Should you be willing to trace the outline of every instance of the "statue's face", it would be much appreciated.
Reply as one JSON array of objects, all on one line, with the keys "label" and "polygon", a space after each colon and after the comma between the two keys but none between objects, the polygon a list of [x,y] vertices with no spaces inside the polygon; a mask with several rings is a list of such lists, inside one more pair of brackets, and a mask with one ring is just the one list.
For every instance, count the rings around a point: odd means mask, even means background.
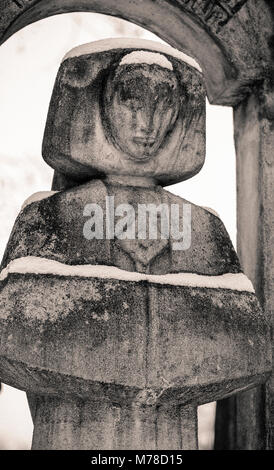
[{"label": "statue's face", "polygon": [[108,84],[107,95],[107,119],[110,132],[115,145],[136,162],[144,162],[154,157],[164,141],[168,133],[172,129],[177,118],[180,106],[180,95],[178,82],[174,72],[158,66],[148,65],[137,65],[132,67],[121,68],[113,81]]}]

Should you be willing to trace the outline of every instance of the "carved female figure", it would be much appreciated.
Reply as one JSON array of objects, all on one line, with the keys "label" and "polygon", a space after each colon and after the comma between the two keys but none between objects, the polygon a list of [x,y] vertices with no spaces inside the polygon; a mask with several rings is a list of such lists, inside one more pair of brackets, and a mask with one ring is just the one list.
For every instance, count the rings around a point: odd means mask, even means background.
[{"label": "carved female figure", "polygon": [[[31,198],[18,216],[2,263],[0,303],[1,331],[7,350],[0,349],[0,373],[4,381],[27,391],[35,423],[33,448],[133,448],[137,449],[196,448],[196,405],[220,398],[263,381],[271,367],[268,328],[250,282],[242,272],[236,253],[220,219],[210,212],[164,190],[163,186],[190,178],[202,168],[205,156],[205,94],[201,72],[183,54],[171,48],[147,41],[113,40],[84,45],[68,53],[59,70],[49,111],[43,146],[43,158],[56,170],[52,193]],[[170,230],[176,217],[183,233]],[[104,230],[95,231],[96,217],[103,223]],[[178,246],[178,240],[187,236],[188,243]],[[165,223],[159,223],[158,214],[164,215]]]}]

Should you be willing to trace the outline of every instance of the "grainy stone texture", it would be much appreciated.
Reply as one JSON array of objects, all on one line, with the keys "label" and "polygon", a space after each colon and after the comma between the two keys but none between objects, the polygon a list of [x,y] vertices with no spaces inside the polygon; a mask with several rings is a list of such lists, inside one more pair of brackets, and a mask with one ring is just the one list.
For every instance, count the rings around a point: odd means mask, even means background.
[{"label": "grainy stone texture", "polygon": [[[162,448],[169,450],[175,450],[181,448],[188,450],[195,448],[195,440],[197,433],[197,422],[196,409],[190,406],[184,407],[172,404],[165,406],[146,405],[137,402],[128,404],[122,407],[118,404],[105,403],[101,400],[95,401],[83,400],[66,401],[54,398],[41,397],[38,404],[37,424],[34,434],[34,445],[36,449],[79,449],[79,442],[82,442],[82,448],[87,450],[122,449],[147,450]],[[52,413],[54,417],[53,424],[57,433],[52,433],[47,421],[52,418]],[[166,434],[170,437],[167,445]],[[53,411],[49,415],[48,410]]]},{"label": "grainy stone texture", "polygon": [[[190,403],[203,403],[229,395],[237,390],[252,387],[265,379],[271,367],[268,326],[253,294],[213,289],[155,286],[137,283],[74,278],[70,279],[52,276],[14,274],[1,284],[1,361],[0,374],[7,383],[41,397],[33,406],[35,419],[34,448],[167,448],[180,448],[180,439],[189,439],[194,449],[196,432],[192,426],[187,426],[176,436],[167,431],[166,424],[180,418],[179,408]],[[157,417],[157,432],[162,433],[161,441],[156,441],[153,415]],[[94,411],[86,416],[90,406]]]},{"label": "grainy stone texture", "polygon": [[[267,317],[273,328],[273,310],[274,300],[273,296],[274,276],[274,215],[273,211],[274,181],[274,172],[273,149],[274,145],[273,120],[273,88],[267,83],[263,92],[258,90],[243,102],[235,111],[235,132],[238,160],[238,236],[239,256],[247,274],[253,282],[258,297]],[[267,385],[256,390],[245,393],[220,405],[219,416],[217,410],[217,418],[219,422],[227,423],[220,432],[216,444],[218,448],[257,449],[274,448],[273,399],[274,390],[273,377]],[[229,439],[224,439],[223,432],[227,432],[230,427]],[[230,418],[225,421],[225,416]]]},{"label": "grainy stone texture", "polygon": [[[120,65],[127,56],[136,49],[127,47],[126,38],[123,46],[118,49],[113,40],[113,50],[86,53],[78,57],[70,57],[63,62],[58,73],[49,109],[42,153],[46,162],[55,169],[79,181],[99,175],[110,174],[144,176],[154,177],[161,185],[171,184],[187,179],[196,174],[203,166],[205,154],[205,92],[201,74],[185,63],[172,57],[173,48],[170,48],[170,56],[165,55],[173,68],[172,72],[157,65]],[[148,105],[152,113],[156,88],[158,95],[166,93],[171,103],[164,103],[162,107],[158,106],[158,112],[164,146],[159,141],[152,145],[151,152],[157,153],[154,158],[139,160],[134,160],[128,152],[139,151],[133,143],[127,144],[131,141],[127,131],[123,141],[121,133],[126,123],[119,121],[119,109],[115,108],[115,119],[110,119],[116,96],[119,101],[122,95],[132,94],[131,107],[137,104],[143,108]],[[145,44],[144,49],[149,51],[158,44],[150,41],[141,41]],[[126,88],[130,85],[133,91],[129,92]],[[115,143],[119,136],[119,146]],[[159,145],[159,149],[154,149],[154,145]],[[154,125],[157,118],[154,113]],[[139,145],[141,153],[144,149]]]},{"label": "grainy stone texture", "polygon": [[[99,264],[112,265],[130,271],[141,270],[153,274],[165,274],[171,272],[193,272],[205,275],[221,275],[227,273],[240,273],[241,269],[238,259],[227,233],[220,219],[206,210],[174,195],[164,190],[159,186],[153,188],[145,188],[116,185],[96,180],[80,186],[74,189],[58,193],[48,198],[30,204],[19,215],[10,238],[1,267],[5,268],[11,260],[22,257],[31,256],[38,256],[73,265],[90,264]],[[171,249],[175,240],[171,237],[167,240],[151,240],[149,249],[142,245],[146,242],[142,240],[120,240],[116,238],[112,240],[87,240],[83,235],[83,226],[87,219],[83,216],[84,208],[88,203],[95,203],[104,209],[104,228],[106,225],[106,196],[114,196],[115,207],[122,203],[129,203],[137,210],[138,204],[153,202],[157,207],[162,203],[166,203],[169,207],[173,204],[178,204],[180,208],[180,227],[182,227],[183,205],[187,203],[191,205],[192,242],[190,248],[184,251]],[[139,263],[139,269],[135,266]]]},{"label": "grainy stone texture", "polygon": [[[164,400],[179,395],[182,404],[189,401],[209,402],[213,396],[229,394],[233,389],[233,382],[242,381],[244,386],[260,381],[259,375],[270,369],[271,360],[266,348],[268,336],[267,326],[254,294],[226,290],[154,285],[125,281],[73,278],[69,278],[50,275],[34,275],[11,274],[6,282],[1,283],[1,338],[3,359],[5,366],[1,368],[1,374],[16,386],[36,393],[51,394],[73,394],[86,399],[94,388],[104,388],[104,384],[109,384],[111,393],[115,395],[112,384],[117,391],[119,401],[119,386],[135,390],[150,389],[155,393],[155,400]],[[33,383],[28,383],[28,371],[32,371]],[[60,390],[60,380],[66,381],[66,387]],[[242,360],[235,369],[237,358]],[[15,375],[17,363],[19,374]]]},{"label": "grainy stone texture", "polygon": [[[251,388],[267,379],[271,369],[271,349],[269,325],[254,293],[226,288],[190,287],[120,280],[48,274],[12,272],[1,281],[0,312],[0,375],[4,382],[27,391],[34,421],[33,449],[93,448],[193,449],[197,447],[197,406]],[[206,276],[236,275],[241,272],[239,261],[220,219],[208,211],[170,194],[159,185],[188,178],[198,171],[204,161],[204,92],[198,71],[174,61],[170,55],[149,55],[149,62],[131,63],[131,52],[122,48],[94,57],[85,55],[65,60],[55,86],[44,141],[44,155],[57,171],[56,187],[67,184],[64,175],[68,174],[67,189],[26,206],[17,219],[2,264],[3,269],[13,260],[33,256],[70,265],[103,265],[146,274],[191,273]],[[116,232],[114,237],[99,239],[83,236],[87,204],[95,204],[102,209],[103,226],[107,226],[106,197],[113,198],[113,212],[125,203],[137,213],[141,204],[175,206],[182,210],[187,203],[191,211],[191,242],[187,249],[174,251],[172,236],[160,238],[158,218],[153,223],[158,236],[133,238],[124,240]],[[99,135],[95,128],[98,123],[103,123]],[[181,150],[173,153],[170,146]]]}]

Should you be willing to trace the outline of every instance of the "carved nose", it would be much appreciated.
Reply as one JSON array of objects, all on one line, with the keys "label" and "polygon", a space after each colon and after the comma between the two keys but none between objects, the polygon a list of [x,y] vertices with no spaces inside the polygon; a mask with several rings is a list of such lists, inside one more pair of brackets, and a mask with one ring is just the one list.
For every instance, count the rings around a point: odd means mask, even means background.
[{"label": "carved nose", "polygon": [[147,134],[149,134],[153,131],[154,123],[154,111],[151,110],[148,110],[140,112],[138,118],[139,130]]}]

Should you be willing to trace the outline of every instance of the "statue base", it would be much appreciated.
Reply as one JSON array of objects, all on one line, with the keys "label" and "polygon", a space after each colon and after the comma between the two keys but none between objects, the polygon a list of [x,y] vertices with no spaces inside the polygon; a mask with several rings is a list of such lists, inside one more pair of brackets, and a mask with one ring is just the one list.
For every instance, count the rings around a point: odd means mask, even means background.
[{"label": "statue base", "polygon": [[89,400],[73,399],[66,399],[58,397],[40,396],[30,396],[29,401],[34,420],[34,429],[32,446],[33,450],[162,450],[195,450],[198,446],[197,423],[197,408],[193,406],[182,406],[175,403],[166,405],[149,405],[142,403],[140,397],[130,403],[118,404],[100,400],[100,397]]}]

